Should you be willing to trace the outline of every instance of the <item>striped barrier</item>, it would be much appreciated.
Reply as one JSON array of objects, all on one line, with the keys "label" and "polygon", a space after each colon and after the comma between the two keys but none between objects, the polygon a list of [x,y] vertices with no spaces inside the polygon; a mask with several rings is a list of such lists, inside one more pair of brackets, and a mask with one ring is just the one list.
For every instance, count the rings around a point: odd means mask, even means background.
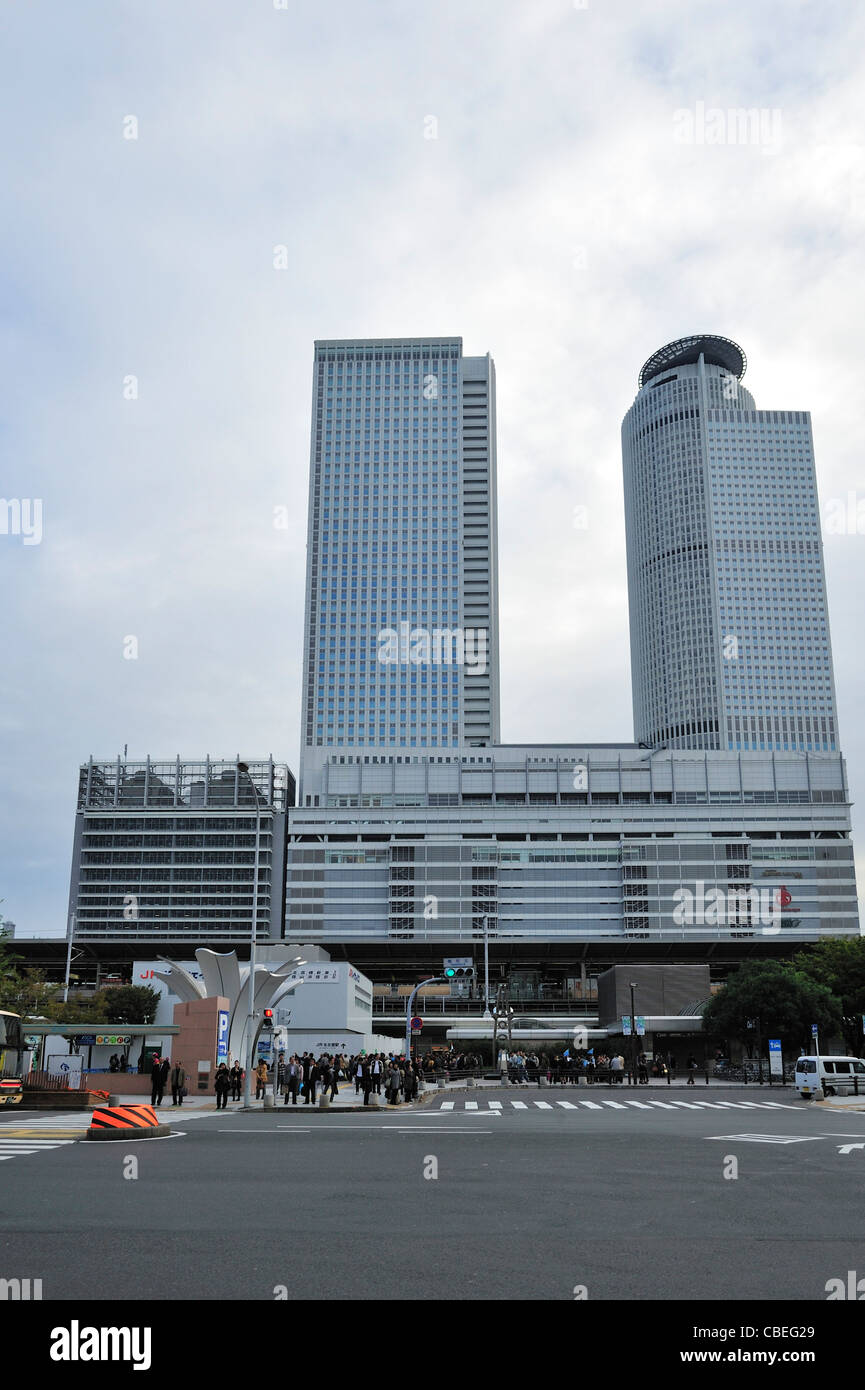
[{"label": "striped barrier", "polygon": [[153,1106],[146,1104],[129,1104],[107,1107],[99,1107],[94,1109],[91,1116],[91,1126],[86,1135],[87,1139],[140,1138],[158,1137],[170,1133],[170,1126],[159,1123]]}]

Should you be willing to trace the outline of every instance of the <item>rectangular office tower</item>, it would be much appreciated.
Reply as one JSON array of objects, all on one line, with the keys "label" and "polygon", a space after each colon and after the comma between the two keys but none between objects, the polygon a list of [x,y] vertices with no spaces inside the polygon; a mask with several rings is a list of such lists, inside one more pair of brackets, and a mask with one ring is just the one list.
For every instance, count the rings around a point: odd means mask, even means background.
[{"label": "rectangular office tower", "polygon": [[746,362],[741,348],[723,337],[699,335],[673,342],[652,355],[640,373],[638,394],[622,425],[635,739],[652,747],[718,750],[836,752],[839,742],[810,415],[803,410],[759,410],[741,382]]},{"label": "rectangular office tower", "polygon": [[277,941],[282,937],[284,916],[286,813],[294,801],[294,779],[288,768],[270,759],[258,762],[220,762],[205,758],[194,761],[95,762],[92,758],[80,768],[69,904],[76,942],[158,943],[163,950],[187,953],[200,945],[225,946],[249,943],[254,913],[257,939]]},{"label": "rectangular office tower", "polygon": [[316,341],[314,355],[300,778],[333,748],[359,747],[376,757],[376,750],[476,746],[499,738],[498,625],[496,525],[495,373],[491,357],[464,357],[459,337]]}]

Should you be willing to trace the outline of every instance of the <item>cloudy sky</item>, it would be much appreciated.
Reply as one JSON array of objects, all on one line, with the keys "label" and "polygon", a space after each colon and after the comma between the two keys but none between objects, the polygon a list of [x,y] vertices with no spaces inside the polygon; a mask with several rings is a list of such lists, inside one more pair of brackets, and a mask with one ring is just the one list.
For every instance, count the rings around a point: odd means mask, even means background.
[{"label": "cloudy sky", "polygon": [[[620,432],[642,361],[665,341],[700,330],[732,337],[747,351],[747,383],[761,407],[812,410],[822,506],[864,490],[862,452],[865,10],[798,0],[729,5],[673,0],[650,6],[627,0],[457,0],[421,5],[395,0],[125,0],[5,3],[0,16],[0,99],[6,215],[0,228],[2,403],[1,497],[42,500],[42,541],[0,534],[2,697],[0,704],[0,908],[27,936],[64,933],[78,764],[93,756],[267,756],[297,765],[312,350],[315,337],[462,334],[466,353],[491,352],[497,365],[503,738],[507,741],[632,738]],[[855,496],[846,533],[825,536],[840,726],[854,798],[865,790],[862,635],[865,535],[856,533]],[[763,113],[748,139],[709,112],[743,107]],[[273,527],[275,507],[288,508],[288,529]],[[123,658],[127,637],[137,637],[138,659]],[[573,526],[577,507],[587,508],[588,528]]]}]

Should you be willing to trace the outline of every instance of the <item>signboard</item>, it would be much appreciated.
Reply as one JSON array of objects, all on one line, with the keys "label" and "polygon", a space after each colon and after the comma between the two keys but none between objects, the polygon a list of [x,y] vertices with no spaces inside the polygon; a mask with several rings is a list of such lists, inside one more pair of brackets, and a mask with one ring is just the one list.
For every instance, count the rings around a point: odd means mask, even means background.
[{"label": "signboard", "polygon": [[228,1010],[218,1010],[217,1045],[216,1058],[217,1064],[228,1061],[229,1014]]},{"label": "signboard", "polygon": [[93,1034],[78,1034],[76,1040],[79,1045],[95,1045],[97,1040],[97,1035]]},{"label": "signboard", "polygon": [[818,1024],[811,1024],[811,1032],[813,1038],[818,1036]]},{"label": "signboard", "polygon": [[636,1031],[639,1036],[644,1036],[646,1031],[645,1018],[639,1015],[635,1020],[636,1024]]},{"label": "signboard", "polygon": [[64,1056],[60,1054],[54,1054],[49,1058],[48,1067],[49,1074],[53,1076],[67,1076],[72,1080],[77,1081],[81,1075],[83,1058],[79,1055]]},{"label": "signboard", "polygon": [[94,1039],[96,1045],[125,1046],[132,1043],[132,1037],[129,1035],[115,1034],[97,1034]]},{"label": "signboard", "polygon": [[411,1030],[413,1033],[417,1033],[421,1032],[423,1024],[422,1017],[416,1016],[411,1019]]},{"label": "signboard", "polygon": [[622,1016],[622,1031],[625,1036],[631,1036],[631,1020],[630,1016]]},{"label": "signboard", "polygon": [[769,1050],[770,1074],[783,1076],[783,1065],[781,1044],[781,1040],[777,1039],[770,1039],[768,1044]]},{"label": "signboard", "polygon": [[257,1048],[257,1052],[258,1058],[270,1061],[272,1054],[272,1038],[270,1034],[266,1034],[259,1037]]}]

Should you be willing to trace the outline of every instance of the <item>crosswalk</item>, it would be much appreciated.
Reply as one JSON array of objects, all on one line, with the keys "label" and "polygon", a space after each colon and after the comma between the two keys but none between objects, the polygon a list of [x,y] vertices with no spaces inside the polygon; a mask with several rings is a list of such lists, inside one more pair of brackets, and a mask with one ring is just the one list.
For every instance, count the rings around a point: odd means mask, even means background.
[{"label": "crosswalk", "polygon": [[620,1101],[602,1098],[598,1100],[583,1100],[525,1101],[515,1100],[503,1101],[445,1100],[437,1108],[444,1112],[475,1112],[479,1113],[502,1112],[508,1108],[521,1113],[535,1109],[548,1112],[560,1109],[568,1111],[588,1110],[596,1112],[608,1109],[623,1111],[634,1109],[645,1111],[659,1110],[669,1112],[685,1109],[690,1111],[755,1109],[788,1110],[802,1110],[801,1105],[768,1101],[695,1101],[673,1100],[667,1101],[651,1100],[641,1101],[626,1099]]},{"label": "crosswalk", "polygon": [[0,1138],[0,1162],[23,1156],[33,1156],[37,1154],[51,1151],[77,1142],[74,1138]]}]

